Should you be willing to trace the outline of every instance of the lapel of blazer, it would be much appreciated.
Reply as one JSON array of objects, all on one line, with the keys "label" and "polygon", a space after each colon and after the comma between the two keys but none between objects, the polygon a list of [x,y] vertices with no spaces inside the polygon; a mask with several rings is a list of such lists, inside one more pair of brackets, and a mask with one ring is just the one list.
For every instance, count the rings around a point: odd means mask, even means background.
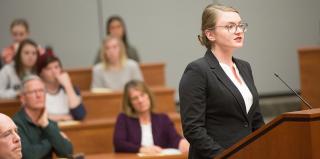
[{"label": "lapel of blazer", "polygon": [[211,69],[215,74],[218,78],[233,95],[237,101],[241,109],[243,114],[248,121],[248,115],[247,115],[245,103],[242,96],[240,92],[227,75],[221,67],[218,61],[212,52],[208,49],[205,55],[205,58],[209,64],[209,65]]},{"label": "lapel of blazer", "polygon": [[251,76],[247,69],[244,69],[247,67],[245,66],[236,59],[234,59],[236,65],[237,65],[239,72],[243,79],[250,91],[253,97],[253,103],[248,112],[248,115],[252,109],[253,111],[253,107],[256,106],[255,101],[255,99],[258,99],[258,94],[257,94],[255,89],[254,82],[252,81],[250,76]]}]

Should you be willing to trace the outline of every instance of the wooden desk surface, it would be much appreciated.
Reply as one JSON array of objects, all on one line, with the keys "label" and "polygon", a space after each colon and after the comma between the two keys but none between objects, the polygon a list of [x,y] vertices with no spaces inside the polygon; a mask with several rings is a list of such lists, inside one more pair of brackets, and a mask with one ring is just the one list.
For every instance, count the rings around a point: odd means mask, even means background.
[{"label": "wooden desk surface", "polygon": [[186,159],[188,158],[188,154],[177,155],[173,155],[157,156],[148,156],[140,157],[136,154],[116,153],[103,153],[105,154],[101,154],[87,155],[84,157],[87,159]]},{"label": "wooden desk surface", "polygon": [[[72,142],[74,147],[74,152],[77,153],[91,154],[108,153],[113,153],[113,137],[114,129],[116,118],[103,118],[105,119],[87,120],[83,121],[83,122],[65,126],[60,126],[61,131],[63,131],[69,138]],[[170,113],[168,114],[170,118],[173,122],[177,131],[182,135],[182,130],[180,118],[180,114],[176,113]]]},{"label": "wooden desk surface", "polygon": [[[110,117],[115,117],[121,112],[122,108],[122,96],[123,98],[122,92],[100,93],[94,93],[86,91],[81,92],[84,105],[87,111],[86,119],[94,119]],[[150,89],[153,93],[155,98],[155,112],[176,112],[176,108],[174,100],[174,89],[161,87],[154,87]],[[20,109],[20,103],[18,99],[12,99],[8,100],[0,100],[0,112],[5,114],[11,117]]]},{"label": "wooden desk surface", "polygon": [[[90,92],[82,92],[83,102],[87,110],[87,115],[86,119],[92,119],[110,117],[116,117],[122,110],[122,103],[123,93],[121,92],[104,93],[94,94]],[[177,112],[175,103],[174,98],[174,90],[169,88],[157,87],[158,88],[153,88],[151,89],[154,94],[155,98],[155,112]]]},{"label": "wooden desk surface", "polygon": [[[162,62],[154,62],[152,63],[146,63],[140,64],[140,67],[144,80],[148,86],[164,86],[166,85],[165,78],[165,64]],[[91,66],[86,68],[82,68],[66,69],[70,76],[72,83],[77,86],[82,90],[90,90],[92,78],[92,70]]]}]

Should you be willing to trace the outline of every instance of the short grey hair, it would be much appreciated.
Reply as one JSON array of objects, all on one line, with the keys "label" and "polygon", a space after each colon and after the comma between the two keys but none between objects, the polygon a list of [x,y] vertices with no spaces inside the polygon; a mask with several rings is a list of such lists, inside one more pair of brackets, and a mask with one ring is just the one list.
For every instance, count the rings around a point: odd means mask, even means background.
[{"label": "short grey hair", "polygon": [[22,94],[25,90],[25,86],[27,82],[28,83],[30,81],[34,80],[38,80],[42,82],[43,83],[42,79],[38,76],[36,75],[28,75],[24,77],[22,81],[22,90],[21,88]]}]

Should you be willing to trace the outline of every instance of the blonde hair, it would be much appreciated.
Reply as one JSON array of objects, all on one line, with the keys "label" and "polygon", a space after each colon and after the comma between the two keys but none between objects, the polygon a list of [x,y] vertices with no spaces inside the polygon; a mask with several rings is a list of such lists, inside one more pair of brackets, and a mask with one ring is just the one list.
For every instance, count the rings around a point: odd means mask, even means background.
[{"label": "blonde hair", "polygon": [[205,32],[206,30],[215,28],[217,19],[218,11],[233,12],[239,13],[235,8],[227,6],[221,5],[209,4],[204,10],[202,14],[202,21],[201,28],[202,34],[200,35],[198,35],[198,39],[202,45],[206,46],[206,48],[211,49],[212,45],[213,42],[208,39],[205,34]]},{"label": "blonde hair", "polygon": [[114,36],[109,35],[111,36],[107,36],[103,41],[100,49],[100,57],[102,64],[103,62],[106,69],[110,66],[110,63],[105,54],[106,50],[105,48],[105,44],[110,42],[111,40],[115,40],[117,41],[120,48],[120,58],[119,58],[122,68],[125,64],[127,59],[126,49],[124,44],[121,39],[118,38]]},{"label": "blonde hair", "polygon": [[128,116],[133,117],[137,117],[137,114],[132,104],[131,99],[129,93],[130,89],[133,89],[138,90],[147,94],[149,98],[150,102],[150,111],[152,112],[155,106],[154,97],[150,90],[143,81],[135,80],[130,80],[132,81],[127,82],[124,88],[123,102],[122,105],[123,113],[124,113]]}]

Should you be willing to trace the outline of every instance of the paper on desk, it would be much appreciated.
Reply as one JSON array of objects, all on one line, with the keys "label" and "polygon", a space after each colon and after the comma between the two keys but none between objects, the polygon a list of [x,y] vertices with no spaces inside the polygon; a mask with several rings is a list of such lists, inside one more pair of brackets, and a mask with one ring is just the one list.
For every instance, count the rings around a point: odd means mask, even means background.
[{"label": "paper on desk", "polygon": [[58,126],[61,127],[68,126],[77,125],[81,123],[80,121],[72,120],[69,120],[65,121],[60,121],[58,122]]},{"label": "paper on desk", "polygon": [[153,155],[141,153],[136,154],[140,157],[149,156],[158,156],[173,155],[178,155],[182,154],[180,150],[171,148],[166,148],[168,149],[163,149],[160,153],[156,154],[151,154]]},{"label": "paper on desk", "polygon": [[92,88],[91,91],[93,93],[108,93],[112,92],[112,89],[106,88]]}]

